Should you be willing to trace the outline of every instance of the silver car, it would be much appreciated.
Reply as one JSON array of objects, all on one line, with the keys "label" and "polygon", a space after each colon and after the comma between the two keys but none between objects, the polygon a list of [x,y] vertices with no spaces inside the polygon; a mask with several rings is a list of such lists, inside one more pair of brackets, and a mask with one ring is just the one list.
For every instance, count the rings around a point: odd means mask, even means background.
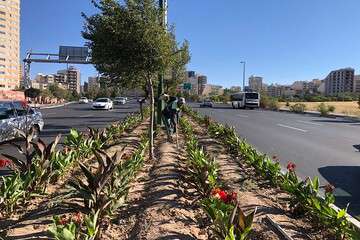
[{"label": "silver car", "polygon": [[33,127],[37,133],[34,135],[38,135],[42,130],[44,126],[44,122],[41,113],[34,109],[26,107],[23,102],[19,101],[0,101],[0,142],[8,141],[13,139],[18,136],[18,130],[25,132]]}]

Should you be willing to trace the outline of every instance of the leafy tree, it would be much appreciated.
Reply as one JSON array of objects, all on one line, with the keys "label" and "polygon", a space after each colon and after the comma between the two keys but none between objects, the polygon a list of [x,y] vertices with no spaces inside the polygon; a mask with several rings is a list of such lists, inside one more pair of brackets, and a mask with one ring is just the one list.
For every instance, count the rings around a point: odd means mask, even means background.
[{"label": "leafy tree", "polygon": [[40,94],[40,90],[38,89],[32,88],[28,88],[30,89],[27,89],[24,91],[25,97],[34,98],[38,97]]},{"label": "leafy tree", "polygon": [[82,34],[87,41],[87,44],[92,51],[92,60],[95,66],[100,73],[111,80],[114,84],[124,86],[141,86],[146,85],[149,90],[150,106],[151,109],[149,135],[150,141],[150,157],[153,157],[154,108],[154,85],[157,78],[158,74],[162,74],[171,67],[176,60],[177,55],[173,49],[179,49],[173,33],[166,32],[162,25],[162,19],[163,13],[157,6],[154,0],[129,0],[120,2],[113,0],[105,0],[99,1],[92,0],[95,6],[101,12],[89,17],[84,14],[85,22],[84,30]]},{"label": "leafy tree", "polygon": [[48,87],[48,88],[52,95],[57,98],[60,99],[67,99],[68,95],[68,91],[59,87],[58,84],[53,84]]}]

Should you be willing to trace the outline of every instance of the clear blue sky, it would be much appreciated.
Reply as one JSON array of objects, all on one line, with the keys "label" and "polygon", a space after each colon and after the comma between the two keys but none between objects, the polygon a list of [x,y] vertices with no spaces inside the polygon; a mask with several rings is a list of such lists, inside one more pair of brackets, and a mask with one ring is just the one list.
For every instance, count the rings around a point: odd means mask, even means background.
[{"label": "clear blue sky", "polygon": [[[242,81],[242,69],[240,61],[247,60],[247,77],[252,74],[263,76],[266,83],[290,83],[296,80],[310,80],[314,78],[324,78],[330,70],[345,67],[354,67],[357,73],[360,69],[360,0],[227,0],[223,1],[207,0],[169,0],[169,23],[175,23],[178,41],[185,39],[190,41],[192,59],[187,69],[207,75],[210,82],[228,87],[234,85],[240,85]],[[80,15],[81,11],[89,14],[95,12],[90,0],[22,0],[22,57],[27,50],[57,52],[59,45],[82,45],[84,41],[81,36],[83,20]],[[66,66],[32,64],[32,72],[33,76],[38,72],[51,73]],[[88,66],[79,66],[82,72],[82,80],[86,80],[88,76],[96,74],[95,68]]]}]

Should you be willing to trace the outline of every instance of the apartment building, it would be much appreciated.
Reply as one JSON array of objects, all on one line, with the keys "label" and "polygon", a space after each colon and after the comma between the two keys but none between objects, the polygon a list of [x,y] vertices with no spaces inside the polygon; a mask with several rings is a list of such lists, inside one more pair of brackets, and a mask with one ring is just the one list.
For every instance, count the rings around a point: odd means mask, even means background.
[{"label": "apartment building", "polygon": [[200,75],[196,78],[198,78],[198,95],[202,95],[202,94],[205,89],[205,87],[207,83],[207,76],[201,75]]},{"label": "apartment building", "polygon": [[354,92],[356,93],[360,93],[360,75],[355,75],[354,78]]},{"label": "apartment building", "polygon": [[263,78],[258,76],[250,76],[249,79],[249,86],[250,90],[260,92],[263,88]]},{"label": "apartment building", "polygon": [[325,95],[329,96],[336,95],[343,93],[353,92],[354,90],[354,72],[355,72],[353,68],[345,68],[343,69],[335,70],[329,73],[325,80]]},{"label": "apartment building", "polygon": [[20,80],[19,71],[21,71],[20,58],[20,0],[0,0],[0,90],[10,90],[15,88],[19,86]]},{"label": "apartment building", "polygon": [[68,86],[68,90],[73,91],[74,91],[80,94],[80,87],[81,77],[80,70],[72,66],[71,66],[67,69],[58,71],[56,75],[55,76],[55,81],[59,83],[63,83],[67,85]]}]

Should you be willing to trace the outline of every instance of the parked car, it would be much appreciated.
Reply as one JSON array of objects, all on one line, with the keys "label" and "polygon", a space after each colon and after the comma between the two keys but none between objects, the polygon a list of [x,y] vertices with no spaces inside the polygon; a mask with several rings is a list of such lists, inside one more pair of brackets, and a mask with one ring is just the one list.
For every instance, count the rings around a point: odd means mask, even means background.
[{"label": "parked car", "polygon": [[94,109],[98,109],[109,110],[113,109],[113,101],[112,103],[111,99],[107,98],[99,98],[98,100],[97,98],[95,102],[93,102],[92,107]]},{"label": "parked car", "polygon": [[86,97],[82,97],[79,99],[79,103],[81,104],[85,104],[89,103],[89,101]]},{"label": "parked car", "polygon": [[0,142],[3,142],[11,140],[19,136],[18,130],[25,132],[32,128],[36,131],[33,137],[37,137],[44,127],[44,123],[41,112],[27,106],[27,103],[19,101],[0,101]]},{"label": "parked car", "polygon": [[125,97],[116,97],[114,100],[114,104],[117,105],[122,105],[126,104],[127,100]]},{"label": "parked car", "polygon": [[200,107],[208,107],[212,108],[213,106],[213,102],[210,100],[204,100],[200,105]]}]

